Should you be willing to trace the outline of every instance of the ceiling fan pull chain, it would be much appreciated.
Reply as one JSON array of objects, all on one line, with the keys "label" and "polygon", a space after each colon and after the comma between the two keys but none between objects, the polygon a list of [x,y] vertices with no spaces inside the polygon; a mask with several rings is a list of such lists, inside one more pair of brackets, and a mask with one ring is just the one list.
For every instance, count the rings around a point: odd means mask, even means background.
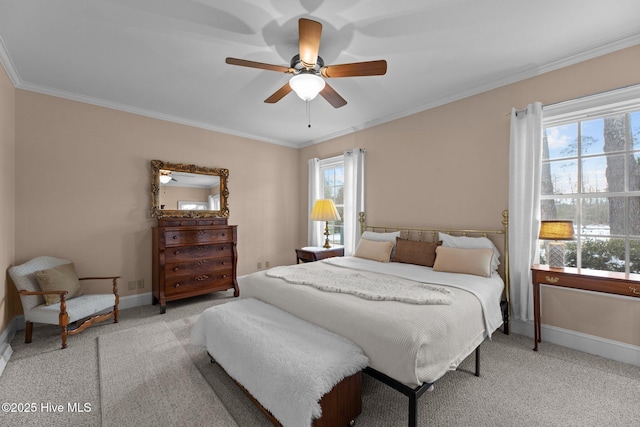
[{"label": "ceiling fan pull chain", "polygon": [[306,108],[308,123],[308,128],[312,127],[311,126],[310,119],[310,101],[308,100],[306,100]]}]

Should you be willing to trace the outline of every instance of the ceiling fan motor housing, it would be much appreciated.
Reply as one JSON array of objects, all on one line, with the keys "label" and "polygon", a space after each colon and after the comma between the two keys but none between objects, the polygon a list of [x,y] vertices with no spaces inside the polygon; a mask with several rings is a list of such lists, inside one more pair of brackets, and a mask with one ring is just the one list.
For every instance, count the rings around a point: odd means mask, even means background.
[{"label": "ceiling fan motor housing", "polygon": [[291,58],[290,67],[296,70],[294,74],[309,73],[320,75],[320,71],[324,65],[324,60],[319,55],[314,66],[310,68],[305,65],[301,60],[299,54],[297,54]]}]

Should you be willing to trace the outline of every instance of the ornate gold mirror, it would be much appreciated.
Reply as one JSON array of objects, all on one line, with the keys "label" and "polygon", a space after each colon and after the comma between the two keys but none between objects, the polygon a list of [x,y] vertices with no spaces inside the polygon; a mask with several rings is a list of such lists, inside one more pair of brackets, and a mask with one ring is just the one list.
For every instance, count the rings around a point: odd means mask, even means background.
[{"label": "ornate gold mirror", "polygon": [[152,218],[181,217],[229,217],[229,211],[227,202],[229,194],[227,184],[229,173],[228,169],[202,167],[194,165],[164,162],[159,160],[151,160],[151,167],[152,176],[151,185],[151,214]]}]

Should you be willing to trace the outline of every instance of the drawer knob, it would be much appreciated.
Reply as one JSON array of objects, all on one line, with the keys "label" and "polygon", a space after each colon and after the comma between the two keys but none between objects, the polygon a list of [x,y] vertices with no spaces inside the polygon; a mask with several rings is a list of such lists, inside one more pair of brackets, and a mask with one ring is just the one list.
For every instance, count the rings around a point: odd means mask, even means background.
[{"label": "drawer knob", "polygon": [[204,275],[197,276],[195,279],[198,281],[200,281],[208,279],[209,277],[208,275],[202,274]]},{"label": "drawer knob", "polygon": [[178,236],[174,235],[172,238],[175,240],[176,239],[178,239]]},{"label": "drawer knob", "polygon": [[207,231],[202,230],[198,231],[199,236],[200,235],[203,235],[207,233],[205,232]]},{"label": "drawer knob", "polygon": [[222,274],[222,277],[223,279],[228,277],[227,276],[225,273],[223,276]]},{"label": "drawer knob", "polygon": [[176,288],[180,287],[180,283],[177,283],[174,285],[175,287]]},{"label": "drawer knob", "polygon": [[225,233],[224,232],[220,234],[222,235],[220,236],[225,237]]},{"label": "drawer knob", "polygon": [[181,251],[177,250],[175,252],[174,250],[174,255],[177,255],[181,253],[179,252]]},{"label": "drawer knob", "polygon": [[178,267],[176,267],[172,270],[175,272],[179,271],[181,269]]},{"label": "drawer knob", "polygon": [[558,277],[552,276],[548,276],[549,275],[545,276],[545,278],[548,282],[554,284],[559,282],[560,278]]},{"label": "drawer knob", "polygon": [[202,265],[207,263],[207,260],[201,260],[197,262],[197,265]]},{"label": "drawer knob", "polygon": [[629,289],[634,295],[640,295],[640,289],[636,288],[637,287],[630,286]]}]

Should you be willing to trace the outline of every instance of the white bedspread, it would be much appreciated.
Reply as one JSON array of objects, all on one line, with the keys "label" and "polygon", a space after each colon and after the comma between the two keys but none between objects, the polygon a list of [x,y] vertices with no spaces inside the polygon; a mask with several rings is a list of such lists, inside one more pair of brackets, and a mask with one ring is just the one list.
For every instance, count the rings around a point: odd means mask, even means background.
[{"label": "white bedspread", "polygon": [[319,271],[329,268],[335,271],[352,269],[376,272],[447,286],[456,297],[451,305],[424,305],[408,304],[396,301],[370,301],[352,295],[323,292],[308,286],[293,285],[281,279],[269,277],[262,271],[238,279],[241,297],[254,297],[280,308],[296,316],[350,339],[360,347],[369,358],[369,366],[408,386],[413,387],[436,381],[449,370],[455,369],[480,343],[503,323],[499,304],[504,284],[497,274],[489,278],[461,274],[434,272],[431,268],[399,263],[383,263],[352,257],[343,257],[307,264]]}]

